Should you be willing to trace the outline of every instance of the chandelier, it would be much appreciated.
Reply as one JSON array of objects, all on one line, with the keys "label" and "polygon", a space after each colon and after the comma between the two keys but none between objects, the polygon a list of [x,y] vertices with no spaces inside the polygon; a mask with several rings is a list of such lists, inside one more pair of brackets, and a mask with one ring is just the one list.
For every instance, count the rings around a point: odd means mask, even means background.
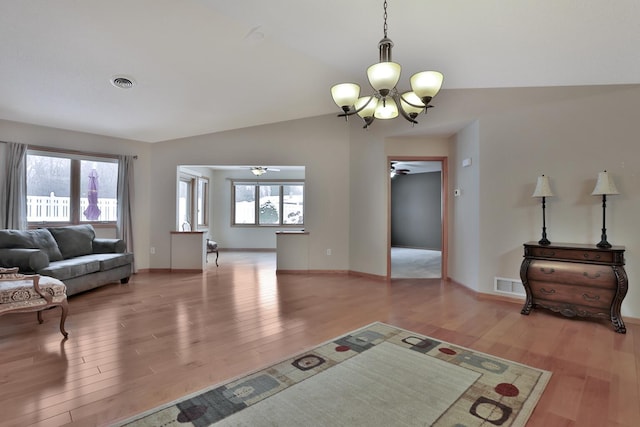
[{"label": "chandelier", "polygon": [[443,80],[443,75],[436,71],[425,71],[414,74],[410,80],[411,90],[401,94],[396,87],[400,77],[401,65],[392,61],[391,54],[393,43],[387,36],[387,1],[384,0],[384,24],[383,28],[384,36],[379,43],[379,62],[367,68],[367,77],[375,92],[371,95],[360,97],[360,86],[354,83],[341,83],[332,87],[331,92],[334,102],[344,111],[337,117],[345,117],[346,121],[350,115],[358,114],[364,121],[364,129],[368,128],[375,119],[391,119],[396,117],[400,114],[407,120],[413,124],[417,124],[416,117],[434,106],[429,104],[439,91]]}]

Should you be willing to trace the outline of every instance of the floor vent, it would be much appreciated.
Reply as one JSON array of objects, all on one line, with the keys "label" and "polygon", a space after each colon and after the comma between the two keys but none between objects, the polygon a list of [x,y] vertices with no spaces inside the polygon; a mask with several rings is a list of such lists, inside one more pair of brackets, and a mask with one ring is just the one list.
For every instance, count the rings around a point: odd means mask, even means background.
[{"label": "floor vent", "polygon": [[522,283],[520,280],[499,277],[495,277],[494,286],[494,290],[497,292],[511,295],[520,296],[526,296],[526,293]]}]

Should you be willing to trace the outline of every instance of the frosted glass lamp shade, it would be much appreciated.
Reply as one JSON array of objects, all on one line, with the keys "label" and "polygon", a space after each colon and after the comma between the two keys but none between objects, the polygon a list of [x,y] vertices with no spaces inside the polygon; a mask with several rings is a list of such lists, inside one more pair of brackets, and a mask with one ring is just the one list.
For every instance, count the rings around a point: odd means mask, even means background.
[{"label": "frosted glass lamp shade", "polygon": [[443,76],[440,72],[434,71],[425,71],[414,74],[409,81],[412,89],[420,99],[435,97],[442,85],[443,80]]},{"label": "frosted glass lamp shade", "polygon": [[[400,78],[401,68],[400,64],[392,62],[381,62],[370,66],[367,70],[368,79],[371,85],[375,90],[380,92],[384,91],[388,92],[396,86]],[[386,92],[381,94],[386,95]]]},{"label": "frosted glass lamp shade", "polygon": [[553,196],[550,186],[548,177],[544,175],[537,178],[537,184],[532,197],[549,197]]},{"label": "frosted glass lamp shade", "polygon": [[375,110],[374,117],[378,119],[390,119],[394,118],[398,116],[398,108],[396,102],[392,98],[388,97],[384,103],[378,100],[378,104]]},{"label": "frosted glass lamp shade", "polygon": [[356,84],[350,83],[344,83],[335,85],[331,89],[331,93],[334,101],[338,106],[344,110],[354,105],[359,96],[360,92],[360,86]]},{"label": "frosted glass lamp shade", "polygon": [[[402,109],[409,115],[413,114],[416,116],[420,114],[424,109],[424,105],[418,96],[413,92],[406,92],[401,95],[400,101]],[[415,107],[414,105],[422,106],[420,107]]]},{"label": "frosted glass lamp shade", "polygon": [[357,113],[361,118],[374,117],[374,113],[378,104],[378,99],[374,97],[368,96],[359,98],[356,102],[355,105],[356,110],[363,109]]},{"label": "frosted glass lamp shade", "polygon": [[615,195],[619,193],[617,189],[613,180],[607,171],[599,172],[597,180],[596,185],[591,195]]}]

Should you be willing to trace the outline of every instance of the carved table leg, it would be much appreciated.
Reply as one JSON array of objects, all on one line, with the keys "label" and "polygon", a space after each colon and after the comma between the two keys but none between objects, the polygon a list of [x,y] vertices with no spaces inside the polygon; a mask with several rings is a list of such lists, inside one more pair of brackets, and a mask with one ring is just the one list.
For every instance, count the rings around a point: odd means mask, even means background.
[{"label": "carved table leg", "polygon": [[534,305],[533,303],[531,290],[528,283],[527,276],[527,271],[532,260],[525,257],[521,265],[520,274],[521,280],[525,289],[526,293],[526,300],[524,305],[520,313],[524,315],[528,315],[532,309]]},{"label": "carved table leg", "polygon": [[610,312],[611,320],[616,332],[626,334],[626,329],[620,313],[622,301],[626,295],[628,288],[628,279],[624,267],[612,266],[613,270],[617,280],[618,285],[616,294],[612,303]]}]

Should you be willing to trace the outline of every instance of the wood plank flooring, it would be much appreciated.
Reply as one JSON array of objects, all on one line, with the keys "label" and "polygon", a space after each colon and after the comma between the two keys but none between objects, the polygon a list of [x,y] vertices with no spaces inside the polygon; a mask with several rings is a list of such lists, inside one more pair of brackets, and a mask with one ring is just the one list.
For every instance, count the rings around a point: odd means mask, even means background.
[{"label": "wood plank flooring", "polygon": [[224,380],[264,366],[375,321],[381,321],[484,352],[554,372],[528,426],[640,426],[640,325],[627,322],[627,335],[617,334],[607,322],[567,319],[547,311],[535,310],[528,317],[520,314],[521,304],[479,297],[461,286],[436,279],[398,279],[388,283],[355,276],[322,274],[310,275],[275,275],[275,253],[222,252],[218,269],[211,261],[205,273],[139,273],[126,285],[110,285],[70,298],[69,339],[64,342],[58,330],[59,310],[44,312],[45,322],[39,326],[33,313],[0,316],[0,426],[105,426]]}]

